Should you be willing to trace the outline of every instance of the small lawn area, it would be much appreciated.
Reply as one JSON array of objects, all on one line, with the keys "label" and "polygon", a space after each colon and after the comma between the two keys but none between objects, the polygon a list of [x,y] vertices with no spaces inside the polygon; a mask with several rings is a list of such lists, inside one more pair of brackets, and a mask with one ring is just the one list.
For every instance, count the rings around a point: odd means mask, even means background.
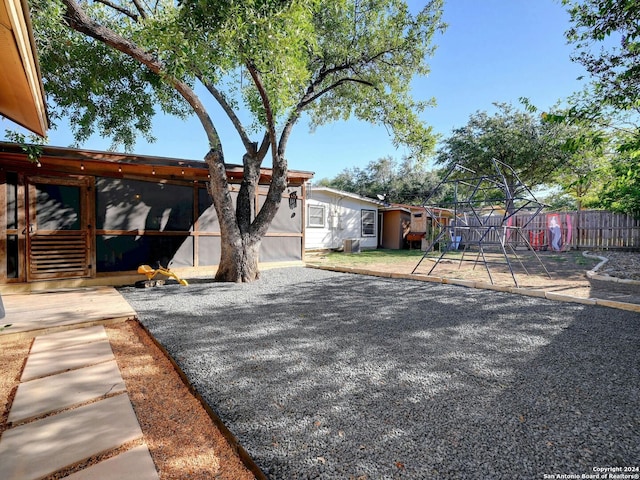
[{"label": "small lawn area", "polygon": [[[430,252],[428,256],[431,261],[422,261],[424,252],[417,250],[393,250],[379,249],[377,250],[364,250],[359,253],[329,252],[319,252],[307,253],[305,260],[308,264],[322,266],[352,268],[397,273],[413,273],[415,268],[419,268],[418,273],[429,274],[434,263],[440,257],[441,252]],[[525,264],[529,274],[543,277],[542,283],[548,283],[548,277],[542,265],[558,280],[581,279],[586,281],[585,272],[597,264],[598,260],[583,257],[581,251],[553,252],[547,251],[537,252],[537,256],[531,251],[519,249],[516,257],[510,253],[509,258],[516,273],[525,274],[522,265]],[[484,267],[476,268],[475,260],[482,266],[483,261],[477,250],[472,249],[464,252],[464,262],[459,262],[463,257],[463,250],[446,252],[442,262],[437,265],[436,276],[467,279],[473,278],[477,280],[487,276]],[[500,250],[492,249],[485,251],[485,258],[491,266],[492,272],[509,272],[503,255]],[[514,282],[510,274],[505,278],[508,283]]]},{"label": "small lawn area", "polygon": [[345,266],[361,266],[382,263],[390,263],[403,262],[409,260],[418,262],[425,252],[418,250],[402,250],[378,249],[376,250],[363,250],[359,253],[330,252],[312,253],[306,254],[306,261],[310,263],[324,263],[337,264]]}]

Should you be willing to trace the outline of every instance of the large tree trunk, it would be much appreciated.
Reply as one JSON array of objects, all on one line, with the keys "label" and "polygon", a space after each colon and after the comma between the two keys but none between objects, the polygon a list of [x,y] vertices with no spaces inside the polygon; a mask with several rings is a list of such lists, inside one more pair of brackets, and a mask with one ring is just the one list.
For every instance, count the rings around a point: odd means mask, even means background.
[{"label": "large tree trunk", "polygon": [[258,262],[261,242],[277,212],[286,184],[286,161],[282,160],[280,167],[273,170],[273,175],[268,194],[260,211],[255,215],[255,204],[260,174],[260,160],[254,151],[244,156],[243,163],[244,167],[243,178],[237,198],[235,212],[226,177],[226,171],[218,151],[212,150],[206,157],[211,176],[209,191],[213,198],[219,221],[221,236],[221,257],[215,277],[215,281],[234,282],[250,282],[259,278]]},{"label": "large tree trunk", "polygon": [[[243,159],[244,171],[236,202],[235,216],[229,217],[220,221],[221,231],[221,257],[215,277],[215,281],[236,282],[250,282],[259,278],[258,262],[262,235],[256,235],[252,230],[252,224],[255,208],[255,198],[259,180],[259,168],[260,162],[254,151],[246,154]],[[228,210],[226,216],[234,210]]]},{"label": "large tree trunk", "polygon": [[220,262],[215,277],[215,281],[234,282],[250,282],[258,279],[259,275],[258,262],[261,239],[250,235],[241,235],[233,242],[226,241],[223,234],[222,238]]}]

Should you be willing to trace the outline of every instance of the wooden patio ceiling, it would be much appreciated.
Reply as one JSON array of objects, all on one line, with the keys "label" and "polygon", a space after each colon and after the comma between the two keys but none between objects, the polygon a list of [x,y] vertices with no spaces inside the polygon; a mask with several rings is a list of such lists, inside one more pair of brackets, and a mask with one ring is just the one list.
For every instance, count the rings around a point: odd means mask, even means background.
[{"label": "wooden patio ceiling", "polygon": [[0,114],[16,123],[41,136],[46,136],[48,124],[43,90],[36,51],[31,26],[27,0],[0,0]]}]

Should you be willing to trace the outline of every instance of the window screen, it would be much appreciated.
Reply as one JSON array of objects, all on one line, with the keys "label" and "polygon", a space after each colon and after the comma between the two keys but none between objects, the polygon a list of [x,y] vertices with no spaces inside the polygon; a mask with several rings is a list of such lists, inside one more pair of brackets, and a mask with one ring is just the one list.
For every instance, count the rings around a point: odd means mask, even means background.
[{"label": "window screen", "polygon": [[308,227],[324,227],[325,225],[324,217],[325,207],[321,205],[308,205]]},{"label": "window screen", "polygon": [[69,186],[49,184],[36,184],[37,197],[36,202],[36,214],[37,228],[40,230],[76,230],[80,229],[80,188],[73,186]]},{"label": "window screen", "polygon": [[185,231],[189,231],[193,222],[193,189],[190,187],[134,180],[99,177],[96,181],[96,192],[97,228],[107,230]]},{"label": "window screen", "polygon": [[361,210],[362,230],[362,236],[375,236],[376,232],[375,231],[375,222],[376,210],[365,210]]},{"label": "window screen", "polygon": [[164,267],[181,267],[193,265],[193,237],[185,236],[145,236],[123,235],[98,235],[96,238],[97,272],[136,271],[141,264],[146,264],[155,268],[160,265]]}]

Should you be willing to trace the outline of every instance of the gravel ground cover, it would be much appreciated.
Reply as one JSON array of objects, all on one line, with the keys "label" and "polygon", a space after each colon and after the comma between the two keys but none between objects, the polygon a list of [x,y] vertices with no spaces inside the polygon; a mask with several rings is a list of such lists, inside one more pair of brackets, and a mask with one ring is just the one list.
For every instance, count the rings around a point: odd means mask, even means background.
[{"label": "gravel ground cover", "polygon": [[264,271],[260,281],[250,284],[192,283],[189,287],[169,286],[153,289],[126,288],[119,290],[139,313],[140,320],[170,353],[194,385],[270,479],[516,478],[531,479],[552,475],[587,475],[606,467],[640,467],[640,313],[439,284],[380,278],[301,268]]}]

